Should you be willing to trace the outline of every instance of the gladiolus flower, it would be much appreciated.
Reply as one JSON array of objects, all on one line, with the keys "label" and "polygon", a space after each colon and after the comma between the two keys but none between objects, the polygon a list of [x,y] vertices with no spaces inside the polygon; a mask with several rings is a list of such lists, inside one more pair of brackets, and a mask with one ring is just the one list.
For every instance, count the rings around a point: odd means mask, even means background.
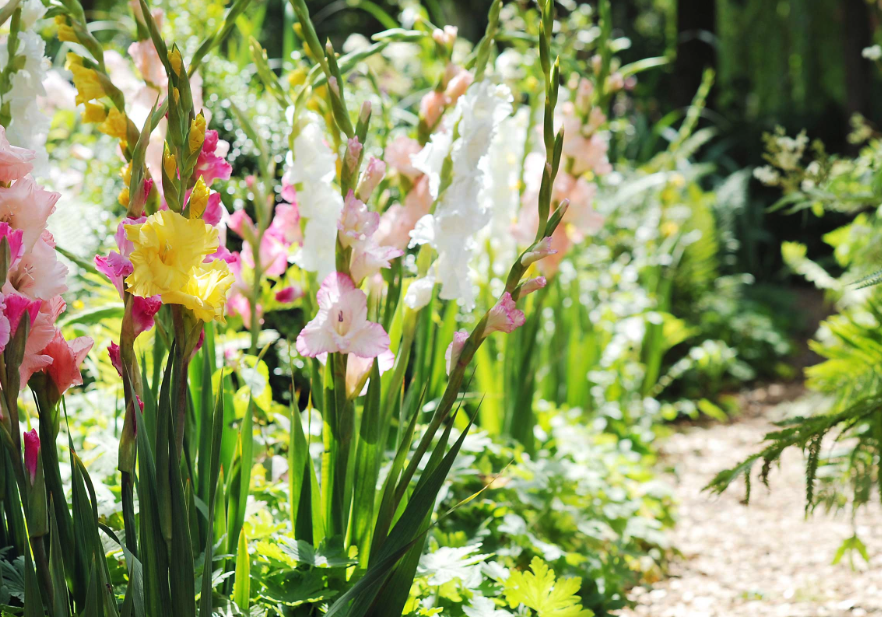
[{"label": "gladiolus flower", "polygon": [[461,355],[462,350],[469,337],[468,331],[456,331],[454,336],[445,353],[446,369],[448,376],[451,372],[451,369],[458,361]]},{"label": "gladiolus flower", "polygon": [[356,287],[352,280],[344,274],[335,272],[327,276],[317,294],[319,309],[317,316],[305,326],[297,338],[296,344],[297,352],[306,357],[315,357],[323,353],[348,353],[364,358],[373,358],[388,350],[390,343],[389,337],[381,325],[367,320],[367,299],[365,293]]},{"label": "gladiolus flower", "polygon": [[225,324],[224,308],[230,287],[235,282],[235,278],[226,262],[222,260],[216,260],[208,264],[201,264],[191,270],[184,286],[178,290],[171,290],[162,294],[162,302],[166,304],[181,304],[192,310],[197,318],[207,322],[217,321]]},{"label": "gladiolus flower", "polygon": [[275,293],[275,300],[280,303],[285,304],[292,303],[303,296],[303,290],[298,287],[289,286]]},{"label": "gladiolus flower", "polygon": [[526,252],[521,259],[521,265],[527,267],[536,262],[550,255],[557,253],[557,251],[551,248],[552,246],[551,237],[545,237],[537,243],[531,250]]},{"label": "gladiolus flower", "polygon": [[337,225],[341,244],[345,247],[350,247],[365,240],[374,234],[378,227],[380,217],[378,213],[369,211],[367,207],[362,201],[355,197],[354,193],[351,189],[346,196],[343,211]]},{"label": "gladiolus flower", "polygon": [[127,276],[131,275],[133,271],[133,267],[130,261],[113,250],[106,256],[94,256],[94,263],[97,270],[106,276],[116,288],[121,298],[124,296],[124,281]]},{"label": "gladiolus flower", "polygon": [[374,157],[370,157],[358,185],[356,193],[357,198],[363,201],[367,201],[377,186],[381,181],[385,175],[386,167],[385,163]]},{"label": "gladiolus flower", "polygon": [[134,295],[146,297],[182,291],[192,281],[191,270],[199,267],[203,260],[218,249],[218,231],[199,219],[188,219],[170,210],[163,210],[152,215],[141,225],[126,225],[127,238],[135,245],[130,257],[134,272],[125,280]]},{"label": "gladiolus flower", "polygon": [[224,217],[226,211],[222,203],[220,193],[214,192],[209,195],[205,211],[202,216],[202,220],[207,224],[216,227]]},{"label": "gladiolus flower", "polygon": [[144,298],[139,296],[133,296],[133,319],[136,337],[141,333],[148,331],[155,325],[154,317],[158,312],[162,305],[160,297],[156,296]]},{"label": "gladiolus flower", "polygon": [[[374,360],[363,358],[350,354],[347,361],[346,384],[347,397],[351,399],[367,394],[368,383]],[[376,359],[380,375],[383,374],[394,366],[395,356],[392,350],[387,350],[379,354]]]},{"label": "gladiolus flower", "polygon": [[4,307],[5,315],[9,322],[10,332],[10,337],[14,336],[17,330],[23,316],[27,313],[29,320],[29,325],[33,326],[36,320],[42,304],[41,300],[32,300],[22,295],[14,293],[8,293],[4,295]]},{"label": "gladiolus flower", "polygon": [[516,305],[509,292],[505,292],[497,303],[489,312],[487,321],[483,336],[486,337],[495,332],[499,332],[510,333],[525,323],[525,316],[523,312],[517,309]]},{"label": "gladiolus flower", "polygon": [[5,222],[14,229],[22,230],[24,247],[25,252],[31,251],[47,226],[47,219],[55,210],[55,205],[61,194],[44,190],[29,175],[16,181],[11,187],[0,187],[0,221]]},{"label": "gladiolus flower", "polygon": [[98,127],[99,131],[107,135],[125,141],[127,134],[127,119],[126,115],[120,112],[115,108],[111,108],[103,122]]},{"label": "gladiolus flower", "polygon": [[7,139],[5,129],[0,126],[0,181],[5,182],[11,182],[19,179],[32,171],[34,165],[30,162],[36,159],[36,152],[28,149],[12,146]]},{"label": "gladiolus flower", "polygon": [[121,378],[123,371],[121,356],[121,353],[119,345],[112,341],[107,350],[111,363],[118,373]]},{"label": "gladiolus flower", "polygon": [[[129,47],[128,51],[143,79],[158,88],[163,89],[167,86],[168,80],[164,67],[158,54],[151,40],[133,42]],[[177,56],[180,57],[179,51]]]},{"label": "gladiolus flower", "polygon": [[77,105],[104,97],[106,94],[100,78],[94,69],[87,68],[83,66],[81,57],[78,62],[76,61],[70,62],[70,56],[68,56],[68,68],[73,74],[73,79],[74,85],[77,90],[75,101]]},{"label": "gladiolus flower", "polygon": [[30,479],[30,484],[33,485],[36,480],[36,474],[41,445],[36,429],[23,433],[24,451],[24,457],[25,467]]},{"label": "gladiolus flower", "polygon": [[301,244],[303,240],[300,225],[300,218],[299,209],[296,203],[283,204],[276,205],[274,217],[269,229],[275,233],[280,235],[288,245]]},{"label": "gladiolus flower", "polygon": [[343,164],[345,169],[353,170],[356,168],[363,149],[363,145],[359,141],[357,137],[353,137],[348,140],[347,147],[344,157]]},{"label": "gladiolus flower", "polygon": [[24,254],[23,231],[14,229],[7,223],[0,222],[0,242],[4,238],[6,238],[10,251],[10,263],[6,265],[9,269],[13,269],[17,264]]},{"label": "gladiolus flower", "polygon": [[413,180],[423,173],[412,164],[411,156],[420,152],[423,147],[415,140],[402,135],[395,138],[392,142],[387,145],[384,156],[386,162],[396,169],[399,173]]},{"label": "gladiolus flower", "polygon": [[203,178],[200,176],[190,194],[188,204],[189,218],[193,219],[197,219],[201,218],[207,207],[209,198],[209,190]]},{"label": "gladiolus flower", "polygon": [[218,138],[218,132],[214,130],[206,130],[201,152],[200,153],[193,174],[200,174],[207,186],[210,186],[215,179],[228,180],[232,172],[232,166],[224,159],[229,145]]},{"label": "gladiolus flower", "polygon": [[167,56],[169,63],[174,71],[176,76],[180,76],[182,65],[183,60],[179,49],[175,46],[172,50],[168,52]]},{"label": "gladiolus flower", "polygon": [[385,268],[389,268],[392,260],[403,255],[403,251],[395,247],[381,246],[371,239],[366,242],[356,246],[353,252],[350,268],[353,279],[360,282]]},{"label": "gladiolus flower", "polygon": [[433,90],[422,97],[420,105],[420,116],[425,122],[427,126],[434,127],[437,123],[447,104],[447,96],[442,92]]},{"label": "gladiolus flower", "polygon": [[521,285],[520,297],[524,297],[546,286],[547,282],[546,278],[543,276],[539,276],[526,281]]},{"label": "gladiolus flower", "polygon": [[55,385],[59,394],[66,392],[71,386],[83,384],[82,377],[79,367],[94,343],[90,337],[79,337],[69,342],[64,339],[60,330],[56,330],[55,336],[42,352],[52,358],[52,362],[45,370]]}]

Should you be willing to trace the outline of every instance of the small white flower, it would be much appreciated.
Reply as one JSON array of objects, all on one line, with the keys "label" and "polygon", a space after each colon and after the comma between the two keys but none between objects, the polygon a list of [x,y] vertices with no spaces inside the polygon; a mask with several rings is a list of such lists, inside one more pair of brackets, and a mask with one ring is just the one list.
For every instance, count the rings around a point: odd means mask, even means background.
[{"label": "small white flower", "polygon": [[882,56],[882,46],[878,45],[873,45],[862,50],[862,56],[867,59],[872,60],[879,60]]},{"label": "small white flower", "polygon": [[768,185],[775,184],[780,178],[778,172],[770,166],[762,166],[754,169],[753,174],[756,179],[763,183]]}]

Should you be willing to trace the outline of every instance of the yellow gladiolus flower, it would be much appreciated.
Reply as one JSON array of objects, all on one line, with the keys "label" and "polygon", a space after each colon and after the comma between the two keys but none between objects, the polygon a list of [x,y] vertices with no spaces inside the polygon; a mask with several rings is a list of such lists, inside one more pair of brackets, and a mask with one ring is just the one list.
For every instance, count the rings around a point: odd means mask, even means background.
[{"label": "yellow gladiolus flower", "polygon": [[127,208],[129,204],[130,198],[130,191],[128,185],[121,190],[118,196],[118,202],[122,207]]},{"label": "yellow gladiolus flower", "polygon": [[205,322],[217,321],[225,324],[224,310],[230,288],[235,281],[235,277],[224,260],[216,260],[208,264],[201,264],[191,270],[190,275],[183,289],[162,294],[162,303],[167,304],[180,304],[193,311],[196,317]]},{"label": "yellow gladiolus flower", "polygon": [[98,128],[100,132],[124,141],[127,135],[127,119],[126,115],[122,113],[115,108],[111,108],[105,120]]},{"label": "yellow gladiolus flower", "polygon": [[146,297],[184,290],[191,278],[193,269],[199,267],[205,257],[217,251],[219,243],[217,230],[198,219],[189,219],[171,210],[163,210],[152,215],[141,225],[126,225],[126,237],[135,245],[130,257],[134,272],[125,280],[134,295]]},{"label": "yellow gladiolus flower", "polygon": [[206,209],[209,197],[209,190],[204,181],[202,176],[200,175],[191,193],[189,201],[189,216],[192,220],[200,218]]},{"label": "yellow gladiolus flower", "polygon": [[189,154],[193,154],[199,151],[202,147],[205,137],[206,124],[204,116],[201,112],[191,122],[189,135],[188,136],[188,142]]},{"label": "yellow gladiolus flower", "polygon": [[87,102],[85,105],[85,111],[83,117],[83,121],[86,123],[101,123],[105,121],[107,117],[107,112],[103,104]]},{"label": "yellow gladiolus flower", "polygon": [[66,17],[57,14],[55,21],[58,26],[58,37],[61,42],[69,42],[80,43],[73,29],[68,23]]},{"label": "yellow gladiolus flower", "polygon": [[96,70],[87,68],[80,63],[69,62],[69,68],[73,74],[74,85],[77,90],[77,95],[75,101],[76,105],[104,97],[106,94]]}]

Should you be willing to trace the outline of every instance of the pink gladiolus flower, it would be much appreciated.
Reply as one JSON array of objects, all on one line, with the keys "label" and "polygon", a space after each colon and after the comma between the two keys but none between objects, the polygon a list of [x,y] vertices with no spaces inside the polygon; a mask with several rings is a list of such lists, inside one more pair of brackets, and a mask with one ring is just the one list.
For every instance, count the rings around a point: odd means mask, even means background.
[{"label": "pink gladiolus flower", "polygon": [[[350,354],[347,361],[346,386],[347,396],[353,400],[357,396],[363,396],[367,394],[368,383],[374,360],[363,358]],[[395,356],[393,352],[388,349],[377,356],[378,368],[381,376],[383,374],[394,366]]]},{"label": "pink gladiolus flower", "polygon": [[201,219],[207,224],[213,226],[217,226],[223,218],[226,211],[222,203],[220,193],[212,192],[209,196],[206,208]]},{"label": "pink gladiolus flower", "polygon": [[354,193],[351,189],[346,196],[343,210],[337,224],[341,244],[345,247],[349,247],[365,241],[375,233],[379,225],[379,213],[369,211],[367,207],[362,201],[355,197]]},{"label": "pink gladiolus flower", "polygon": [[22,230],[13,229],[7,222],[0,222],[0,240],[6,238],[9,245],[11,260],[7,268],[13,269],[22,257],[24,253],[23,234]]},{"label": "pink gladiolus flower", "polygon": [[547,258],[539,262],[537,266],[542,273],[546,276],[552,276],[558,271],[560,264],[573,244],[563,225],[559,225],[550,238],[550,245],[552,248]]},{"label": "pink gladiolus flower", "polygon": [[364,358],[373,358],[389,349],[390,338],[381,325],[367,320],[367,299],[365,293],[356,287],[352,280],[344,274],[333,271],[324,281],[317,295],[319,311],[316,317],[306,325],[297,338],[296,344],[297,352],[306,357],[315,357],[323,353],[348,353]]},{"label": "pink gladiolus flower", "polygon": [[133,318],[135,329],[135,337],[142,333],[151,329],[154,325],[154,317],[160,309],[162,305],[160,295],[145,298],[137,296],[133,296]]},{"label": "pink gladiolus flower", "polygon": [[456,331],[454,336],[445,353],[446,367],[447,374],[449,375],[452,368],[458,361],[465,343],[469,337],[469,333],[465,331]]},{"label": "pink gladiolus flower", "polygon": [[[276,235],[267,230],[264,234],[260,246],[260,253],[261,267],[265,275],[270,276],[281,276],[287,269],[288,249],[288,245]],[[254,267],[254,261],[252,248],[249,242],[245,241],[243,244],[241,255],[242,262],[252,268]]]},{"label": "pink gladiolus flower", "polygon": [[358,164],[359,158],[363,149],[363,145],[359,141],[357,137],[353,137],[348,140],[343,162],[344,169],[354,170]]},{"label": "pink gladiolus flower", "polygon": [[31,376],[36,372],[43,370],[52,363],[52,357],[44,354],[44,349],[49,345],[56,333],[55,323],[60,315],[64,312],[66,306],[60,295],[49,300],[42,302],[35,313],[36,317],[31,317],[31,327],[25,347],[25,351],[21,366],[19,368],[21,390],[25,388]]},{"label": "pink gladiolus flower", "polygon": [[121,378],[122,376],[123,370],[121,358],[121,354],[119,345],[112,341],[111,341],[110,345],[107,350],[111,363],[118,373]]},{"label": "pink gladiolus flower", "polygon": [[60,330],[56,330],[55,336],[42,352],[52,358],[52,363],[47,367],[46,371],[58,390],[59,394],[66,392],[71,386],[83,384],[82,377],[79,367],[94,343],[90,337],[79,337],[69,342],[64,339]]},{"label": "pink gladiolus flower", "polygon": [[300,216],[299,209],[296,203],[284,203],[276,206],[273,220],[269,228],[272,232],[281,236],[288,245],[301,245],[303,240],[300,224]]},{"label": "pink gladiolus flower", "polygon": [[552,248],[552,241],[550,237],[546,237],[539,241],[533,249],[525,253],[521,259],[522,266],[526,267],[550,255],[557,253],[555,249]]},{"label": "pink gladiolus flower", "polygon": [[404,251],[394,247],[382,246],[370,240],[354,247],[350,268],[353,279],[359,282],[377,273],[384,268],[390,268],[391,260],[403,255]]},{"label": "pink gladiolus flower", "polygon": [[386,171],[386,166],[384,162],[374,157],[370,157],[361,178],[357,188],[357,198],[363,201],[367,201],[383,178]]},{"label": "pink gladiolus flower", "polygon": [[24,451],[24,457],[25,467],[30,479],[31,486],[35,483],[36,478],[36,474],[41,445],[36,429],[23,433]]},{"label": "pink gladiolus flower", "polygon": [[42,238],[37,241],[30,252],[25,254],[14,271],[9,273],[9,283],[18,291],[30,297],[47,300],[67,291],[66,278],[69,270],[64,264],[58,261],[56,252],[54,248],[54,240],[49,232],[45,231]]},{"label": "pink gladiolus flower", "polygon": [[384,156],[387,163],[393,167],[401,174],[413,180],[420,176],[422,172],[415,168],[412,163],[411,156],[420,152],[423,147],[415,140],[402,135],[395,138],[392,142],[387,145]]},{"label": "pink gladiolus flower", "polygon": [[166,74],[161,60],[151,40],[148,39],[144,41],[135,42],[130,45],[128,51],[137,68],[144,80],[161,89],[165,88],[168,82]]},{"label": "pink gladiolus flower", "polygon": [[210,187],[215,179],[227,180],[231,177],[232,168],[225,158],[229,146],[225,141],[219,140],[217,130],[205,130],[205,139],[195,167],[194,176],[202,175],[204,183]]},{"label": "pink gladiolus flower", "polygon": [[294,302],[305,295],[301,288],[292,286],[289,286],[275,293],[275,300],[280,303],[286,304]]},{"label": "pink gladiolus flower", "polygon": [[525,316],[523,312],[518,309],[510,293],[505,292],[495,306],[489,311],[489,315],[483,336],[486,337],[495,332],[499,332],[510,333],[525,323]]},{"label": "pink gladiolus flower", "polygon": [[281,197],[290,204],[296,205],[297,199],[297,193],[295,188],[288,180],[287,176],[282,176],[282,184]]},{"label": "pink gladiolus flower", "polygon": [[28,149],[12,146],[7,139],[5,129],[0,126],[0,181],[5,182],[11,182],[19,179],[32,171],[33,167],[32,161],[36,158],[36,153]]},{"label": "pink gladiolus flower", "polygon": [[445,94],[448,100],[448,104],[454,104],[462,94],[463,95],[474,80],[474,76],[471,72],[451,63],[446,72],[448,77]]},{"label": "pink gladiolus flower", "polygon": [[111,251],[107,256],[94,256],[94,263],[97,270],[109,278],[111,282],[116,288],[121,298],[124,296],[124,279],[133,273],[133,266],[130,261],[115,251]]},{"label": "pink gladiolus flower", "polygon": [[547,282],[546,278],[543,276],[539,276],[526,281],[522,284],[521,289],[520,296],[524,297],[546,286]]},{"label": "pink gladiolus flower", "polygon": [[420,105],[420,117],[425,121],[427,126],[434,127],[437,123],[446,107],[448,100],[444,92],[433,90],[423,96]]},{"label": "pink gladiolus flower", "polygon": [[394,204],[387,209],[381,217],[380,224],[374,238],[378,244],[395,247],[404,251],[410,241],[410,233],[414,228],[418,220],[430,211],[432,204],[432,199],[429,189],[428,177],[424,176],[418,180],[413,188],[407,195],[404,202],[404,206]]},{"label": "pink gladiolus flower", "polygon": [[125,228],[126,225],[135,225],[142,224],[146,221],[146,217],[142,216],[137,218],[126,218],[121,221],[118,226],[114,237],[121,256],[128,259],[134,249],[134,244],[127,238]]},{"label": "pink gladiolus flower", "polygon": [[243,238],[247,238],[246,233],[252,236],[256,235],[256,229],[253,222],[244,210],[236,210],[230,215],[227,226],[238,235]]},{"label": "pink gladiolus flower", "polygon": [[7,293],[4,297],[4,305],[5,315],[9,322],[10,330],[10,336],[14,336],[17,330],[23,316],[27,313],[29,320],[29,325],[33,328],[42,304],[41,300],[32,300],[22,295],[14,293]]},{"label": "pink gladiolus flower", "polygon": [[61,194],[44,190],[28,175],[15,182],[11,187],[0,187],[0,220],[5,221],[12,227],[23,231],[23,239],[25,251],[30,251],[46,229],[48,217],[55,211],[55,205]]}]

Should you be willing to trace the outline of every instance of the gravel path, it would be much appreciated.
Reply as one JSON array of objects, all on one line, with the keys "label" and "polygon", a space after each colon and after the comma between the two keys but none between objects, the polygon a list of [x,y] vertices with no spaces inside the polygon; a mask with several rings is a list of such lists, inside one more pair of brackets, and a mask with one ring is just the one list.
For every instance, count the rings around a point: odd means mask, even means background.
[{"label": "gravel path", "polygon": [[856,555],[853,570],[845,557],[837,566],[831,564],[839,544],[854,532],[848,511],[833,516],[819,512],[807,521],[803,516],[805,483],[802,453],[789,451],[770,477],[771,493],[756,482],[749,506],[743,506],[743,481],[717,498],[701,490],[719,469],[728,468],[754,451],[773,421],[798,405],[778,402],[796,399],[801,394],[799,387],[774,385],[751,392],[744,399],[744,414],[730,424],[687,428],[668,439],[662,450],[680,506],[678,524],[672,535],[673,544],[683,555],[674,561],[667,578],[647,588],[635,588],[630,595],[638,606],[620,613],[622,617],[650,616],[657,617],[723,617],[750,616],[801,617],[882,615],[882,510],[876,502],[862,512],[855,522],[859,536],[866,545],[871,559],[869,565]]}]

